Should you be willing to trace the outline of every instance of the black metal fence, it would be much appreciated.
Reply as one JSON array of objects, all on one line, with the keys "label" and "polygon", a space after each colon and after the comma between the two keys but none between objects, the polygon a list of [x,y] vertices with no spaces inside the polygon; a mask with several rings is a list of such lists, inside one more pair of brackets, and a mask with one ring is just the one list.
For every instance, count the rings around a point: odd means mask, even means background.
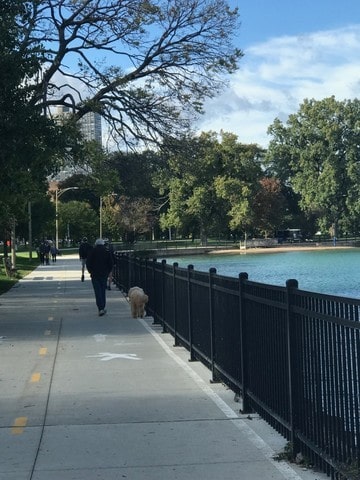
[{"label": "black metal fence", "polygon": [[241,273],[237,279],[219,275],[211,268],[208,273],[195,271],[192,266],[180,269],[176,263],[170,266],[164,261],[142,259],[126,254],[116,253],[115,282],[126,292],[133,285],[141,286],[149,296],[148,313],[169,332],[174,336],[175,345],[182,345],[190,351],[190,360],[200,360],[211,369],[213,381],[222,381],[242,397],[244,412],[256,411],[292,444],[294,456],[300,451],[306,459],[333,478],[360,479],[360,300],[326,295],[299,290],[297,280],[288,280],[285,287],[273,286],[249,281],[246,273]]}]

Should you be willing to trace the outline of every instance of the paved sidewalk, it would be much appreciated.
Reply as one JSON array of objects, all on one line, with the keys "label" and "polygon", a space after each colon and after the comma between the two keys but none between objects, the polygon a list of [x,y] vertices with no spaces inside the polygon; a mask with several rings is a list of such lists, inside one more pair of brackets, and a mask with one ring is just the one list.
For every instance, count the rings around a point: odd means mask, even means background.
[{"label": "paved sidewalk", "polygon": [[261,480],[326,480],[326,475],[273,460],[273,456],[284,448],[286,441],[256,415],[240,415],[233,393],[221,384],[210,384],[210,372],[199,362],[189,363],[187,350],[173,346],[172,336],[161,333],[161,328],[152,324],[152,318],[137,320],[131,319],[129,306],[124,296],[115,287],[107,293],[107,316],[98,317],[90,279],[80,282],[80,264],[76,256],[59,258],[56,264],[40,267],[0,298],[0,480],[157,480],[161,479],[198,480]]}]

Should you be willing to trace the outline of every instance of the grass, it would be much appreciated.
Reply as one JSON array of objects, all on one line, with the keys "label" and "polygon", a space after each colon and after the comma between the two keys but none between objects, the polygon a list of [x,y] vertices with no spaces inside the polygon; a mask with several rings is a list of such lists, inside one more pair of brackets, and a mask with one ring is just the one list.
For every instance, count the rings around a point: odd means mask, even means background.
[{"label": "grass", "polygon": [[17,274],[15,278],[11,278],[7,277],[6,273],[1,260],[0,269],[0,295],[6,292],[14,285],[18,282],[18,280],[24,277],[30,273],[39,265],[39,261],[36,255],[30,260],[27,252],[21,252],[16,255],[16,264]]}]

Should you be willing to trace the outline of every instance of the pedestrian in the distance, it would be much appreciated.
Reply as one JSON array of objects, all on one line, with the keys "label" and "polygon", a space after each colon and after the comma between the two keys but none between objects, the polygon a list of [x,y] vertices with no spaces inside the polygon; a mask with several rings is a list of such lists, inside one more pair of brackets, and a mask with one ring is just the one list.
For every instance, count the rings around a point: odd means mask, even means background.
[{"label": "pedestrian in the distance", "polygon": [[103,239],[100,238],[95,241],[95,246],[88,255],[86,262],[87,269],[90,274],[95,296],[96,304],[98,308],[99,316],[103,316],[106,312],[106,289],[108,276],[113,267],[113,259],[111,253],[105,247],[105,243]]},{"label": "pedestrian in the distance", "polygon": [[52,262],[55,263],[57,261],[58,249],[57,250],[56,245],[52,244],[51,246],[50,253],[51,251]]},{"label": "pedestrian in the distance", "polygon": [[50,255],[51,247],[49,242],[47,240],[44,245],[44,253],[45,263],[46,265],[50,265]]},{"label": "pedestrian in the distance", "polygon": [[88,242],[88,241],[87,237],[83,237],[82,241],[79,248],[79,256],[81,264],[82,271],[81,280],[83,282],[85,278],[85,271],[86,261],[90,251],[91,251],[93,247]]},{"label": "pedestrian in the distance", "polygon": [[44,265],[45,263],[45,242],[41,242],[41,243],[39,247],[39,256],[41,265]]}]

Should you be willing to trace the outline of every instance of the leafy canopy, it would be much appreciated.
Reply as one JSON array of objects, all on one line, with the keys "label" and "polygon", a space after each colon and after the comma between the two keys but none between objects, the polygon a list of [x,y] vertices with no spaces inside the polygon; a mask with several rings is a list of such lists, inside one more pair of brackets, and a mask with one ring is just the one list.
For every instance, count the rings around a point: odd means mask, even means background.
[{"label": "leafy canopy", "polygon": [[360,177],[359,161],[360,149],[360,103],[359,99],[338,101],[333,96],[319,101],[306,99],[296,114],[290,115],[285,125],[277,119],[269,128],[269,132],[272,137],[267,156],[267,160],[270,170],[299,195],[299,204],[302,210],[309,215],[317,215],[318,227],[325,232],[331,229],[334,235],[338,227],[345,231],[351,231],[358,222],[360,207],[358,188]]}]

